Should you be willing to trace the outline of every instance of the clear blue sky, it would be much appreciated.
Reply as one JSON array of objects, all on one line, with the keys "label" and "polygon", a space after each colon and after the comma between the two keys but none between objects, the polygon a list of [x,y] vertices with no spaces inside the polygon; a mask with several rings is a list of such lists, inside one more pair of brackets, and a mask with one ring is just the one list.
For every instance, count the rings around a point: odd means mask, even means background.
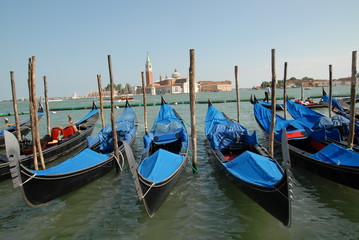
[{"label": "clear blue sky", "polygon": [[252,87],[271,80],[270,56],[272,47],[276,49],[276,59],[277,79],[283,79],[283,62],[288,61],[288,77],[302,78],[306,76],[321,79],[328,79],[328,65],[333,64],[333,78],[346,77],[351,75],[351,53],[359,48],[359,1],[355,0],[229,0],[103,0],[63,0],[59,1],[43,0],[1,0],[0,5],[0,99],[11,99],[10,71],[15,71],[17,98],[28,97],[27,82],[27,69],[28,57],[36,56],[37,96],[43,95],[43,75],[48,77],[49,97],[62,96],[71,96],[74,91],[83,96],[88,92],[97,90],[96,74],[101,74],[103,86],[110,82],[106,55],[111,55],[115,83],[141,85],[141,71],[144,71],[147,52],[149,52],[153,67],[154,79],[158,80],[160,74],[170,75],[176,67],[181,76],[188,76],[189,60],[189,49],[195,49],[196,61],[196,80],[231,80],[234,84],[234,66],[239,65],[239,78],[241,87]]}]

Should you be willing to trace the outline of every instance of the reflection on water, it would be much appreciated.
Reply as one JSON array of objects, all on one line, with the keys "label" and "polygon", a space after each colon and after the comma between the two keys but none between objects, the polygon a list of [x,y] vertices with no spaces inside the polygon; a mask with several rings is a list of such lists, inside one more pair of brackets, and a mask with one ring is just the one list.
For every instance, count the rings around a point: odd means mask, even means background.
[{"label": "reflection on water", "polygon": [[[18,239],[24,236],[28,239],[62,239],[66,238],[105,239],[302,239],[359,239],[359,191],[333,183],[296,166],[293,166],[295,200],[292,205],[293,214],[292,227],[288,229],[266,212],[225,178],[223,173],[211,165],[204,136],[204,121],[207,108],[207,104],[196,104],[196,110],[198,157],[199,173],[193,174],[189,164],[185,173],[154,218],[149,218],[137,197],[133,184],[131,175],[127,167],[119,174],[114,170],[102,178],[74,192],[53,201],[39,208],[31,208],[24,203],[18,190],[12,188],[10,180],[0,182],[0,235],[10,239]],[[241,122],[251,131],[257,131],[260,140],[265,147],[267,141],[254,120],[252,105],[247,102],[241,102]],[[79,110],[75,111],[59,111],[51,116],[52,126],[67,124],[67,115],[71,114],[74,120],[81,118],[89,110]],[[143,119],[143,110],[139,107],[134,107],[140,124],[134,150],[135,155],[138,159],[142,151]],[[236,103],[213,104],[232,118],[236,117]],[[54,106],[79,105],[91,105],[91,100],[81,99],[50,103]],[[190,123],[189,104],[179,104],[173,106],[189,125]],[[230,93],[216,93],[205,96],[199,95],[201,100],[206,101],[208,96],[219,99],[235,99],[235,92]],[[148,126],[151,126],[159,110],[159,106],[149,106]],[[167,102],[188,100],[188,95],[165,95]],[[7,103],[0,103],[0,113],[11,111],[12,106]],[[105,109],[106,122],[109,123],[110,109]],[[280,159],[280,149],[276,148],[276,156]],[[160,96],[150,97],[159,103]],[[326,115],[327,110],[317,109]],[[118,116],[123,109],[117,109]],[[45,128],[45,118],[41,122]],[[98,126],[93,133],[100,131]],[[27,105],[21,102],[23,109]],[[256,91],[260,97],[262,92]],[[140,102],[141,97],[135,99]]]}]

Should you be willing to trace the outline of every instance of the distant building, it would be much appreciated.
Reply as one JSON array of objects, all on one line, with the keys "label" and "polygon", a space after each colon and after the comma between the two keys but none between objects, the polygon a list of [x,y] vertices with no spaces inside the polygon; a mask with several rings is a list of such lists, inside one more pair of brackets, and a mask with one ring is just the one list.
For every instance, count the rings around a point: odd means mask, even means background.
[{"label": "distant building", "polygon": [[[172,94],[185,93],[189,93],[189,77],[181,77],[180,73],[175,69],[170,78],[166,75],[164,79],[161,74],[159,77],[159,81],[154,82],[152,76],[152,64],[148,55],[147,54],[146,66],[146,84],[145,88],[146,94],[153,95]],[[232,91],[232,86],[231,81],[228,80],[224,81],[215,81],[217,82],[209,81],[200,81],[195,83],[195,92],[209,92],[228,91]],[[138,94],[143,94],[143,86],[135,86],[132,91]]]},{"label": "distant building", "polygon": [[202,92],[215,92],[228,91],[232,91],[232,85],[231,81],[227,80],[223,81],[200,81],[198,82],[199,86],[199,91]]},{"label": "distant building", "polygon": [[147,58],[145,66],[146,82],[146,86],[151,86],[153,83],[153,77],[152,68],[152,64],[150,60],[149,56],[147,53]]}]

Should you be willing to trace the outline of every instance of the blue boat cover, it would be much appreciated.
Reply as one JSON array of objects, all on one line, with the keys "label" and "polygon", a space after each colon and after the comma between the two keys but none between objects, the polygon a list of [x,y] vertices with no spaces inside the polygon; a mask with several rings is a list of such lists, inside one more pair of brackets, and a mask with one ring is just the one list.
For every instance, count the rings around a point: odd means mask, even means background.
[{"label": "blue boat cover", "polygon": [[[338,100],[334,98],[332,98],[332,107],[337,108],[339,110],[343,112],[345,112],[345,109],[343,108]],[[326,95],[323,95],[321,100],[324,102],[328,103],[329,105],[329,95],[325,94]]]},{"label": "blue boat cover", "polygon": [[159,149],[153,154],[147,158],[142,161],[138,168],[138,172],[145,178],[151,181],[155,184],[157,184],[170,177],[174,173],[175,173],[180,166],[184,160],[184,156],[173,153],[163,149]]},{"label": "blue boat cover", "polygon": [[276,183],[283,177],[283,175],[277,164],[268,158],[254,153],[249,151],[246,151],[231,161],[224,163],[223,164],[227,170],[233,174],[236,177],[244,181],[261,186],[273,188]]},{"label": "blue boat cover", "polygon": [[176,141],[180,139],[182,143],[182,148],[187,148],[188,142],[188,135],[185,127],[181,121],[177,113],[167,104],[162,104],[158,115],[156,119],[152,128],[147,135],[145,135],[143,139],[144,141],[144,152],[147,152],[150,146],[151,142],[158,144],[165,144],[170,143]]},{"label": "blue boat cover", "polygon": [[310,128],[329,128],[333,127],[333,124],[330,118],[325,116],[324,115],[309,108],[303,105],[295,103],[290,100],[286,101],[287,105],[287,109],[288,111],[294,119],[298,120]]},{"label": "blue boat cover", "polygon": [[311,155],[310,157],[314,158],[321,161],[332,164],[340,165],[345,166],[350,166],[359,167],[359,153],[344,148],[335,144],[331,143],[321,150],[316,153]]},{"label": "blue boat cover", "polygon": [[44,170],[31,170],[36,176],[51,175],[64,174],[81,170],[98,164],[108,159],[110,157],[107,155],[98,153],[90,149],[86,148],[78,154],[55,166]]},{"label": "blue boat cover", "polygon": [[286,100],[288,111],[294,119],[299,121],[303,124],[312,129],[327,129],[325,134],[329,137],[338,141],[341,141],[342,139],[341,135],[338,129],[333,127],[338,125],[345,126],[349,126],[345,123],[340,124],[338,120],[335,120],[335,126],[332,120],[328,117],[305,106],[300,104],[295,103],[290,100]]},{"label": "blue boat cover", "polygon": [[98,113],[99,113],[99,110],[97,109],[92,109],[88,114],[83,117],[84,118],[80,120],[75,123],[74,125],[78,126],[89,119],[89,118]]},{"label": "blue boat cover", "polygon": [[[4,136],[4,130],[8,131],[16,128],[16,124],[12,124],[14,125],[11,125],[7,127],[1,129],[0,132],[0,136]],[[30,122],[30,117],[27,118],[27,119],[21,122],[20,123],[20,127],[25,124],[29,122]],[[44,115],[44,113],[43,112],[39,112],[37,113],[39,117]]]},{"label": "blue boat cover", "polygon": [[[332,98],[332,104],[333,108],[335,108],[339,110],[341,115],[342,116],[350,121],[349,119],[350,119],[348,115],[346,114],[349,114],[341,105],[338,99]],[[359,121],[356,120],[355,123],[355,133],[358,137],[359,133]],[[323,95],[322,97],[322,101],[329,103],[329,95]],[[345,122],[343,121],[339,122],[344,126],[345,126]],[[342,120],[341,118],[340,120]],[[349,125],[348,123],[347,125]],[[349,127],[348,128],[349,130]]]},{"label": "blue boat cover", "polygon": [[241,141],[251,143],[258,146],[258,140],[255,131],[251,136],[247,129],[237,122],[233,122],[229,121],[227,117],[221,112],[217,110],[214,106],[210,105],[207,110],[207,113],[205,121],[205,132],[208,139],[212,148],[222,150],[228,148],[235,143]]},{"label": "blue boat cover", "polygon": [[[313,131],[305,125],[300,122],[301,121],[293,120],[287,120],[282,117],[278,115],[276,115],[276,123],[274,129],[275,133],[274,134],[275,139],[280,142],[281,141],[281,137],[282,129],[286,127],[287,135],[288,135],[294,132],[302,132],[307,134],[303,135],[301,135],[297,137],[293,137],[292,139],[300,139],[307,138]],[[269,134],[270,130],[271,122],[271,117],[272,115],[271,110],[264,107],[257,103],[258,104],[254,104],[254,114],[256,119],[260,124],[263,128],[266,133]]]},{"label": "blue boat cover", "polygon": [[[136,115],[131,107],[126,107],[116,121],[116,130],[120,136],[120,140],[129,142],[135,135],[137,130],[136,123]],[[112,125],[107,125],[100,130],[98,134],[93,137],[87,137],[88,147],[91,147],[100,140],[100,151],[108,153],[113,151]]]}]

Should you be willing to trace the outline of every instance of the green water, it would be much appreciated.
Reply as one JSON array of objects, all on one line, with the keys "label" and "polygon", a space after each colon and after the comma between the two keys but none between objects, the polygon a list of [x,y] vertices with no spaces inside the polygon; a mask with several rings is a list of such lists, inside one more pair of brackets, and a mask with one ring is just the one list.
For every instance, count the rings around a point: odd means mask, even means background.
[{"label": "green water", "polygon": [[[118,175],[115,170],[100,179],[78,190],[38,208],[31,208],[25,204],[18,189],[14,189],[10,180],[0,182],[0,239],[150,239],[324,239],[359,239],[359,191],[326,180],[294,165],[292,169],[294,176],[294,201],[292,207],[292,228],[286,228],[228,181],[222,172],[210,163],[214,160],[208,152],[204,134],[204,121],[207,108],[207,104],[196,104],[196,110],[198,156],[199,174],[193,174],[189,164],[184,174],[154,218],[149,218],[137,196],[132,181],[132,177],[127,167]],[[241,123],[251,131],[256,130],[263,145],[267,146],[266,139],[255,122],[252,105],[248,102],[241,102]],[[66,125],[68,113],[77,121],[89,110],[77,110],[75,111],[59,111],[51,114],[52,125]],[[143,119],[143,108],[134,107],[140,124],[136,141],[134,145],[134,154],[138,158],[142,151]],[[83,106],[91,106],[92,99],[79,99],[50,103],[50,107]],[[205,101],[209,98],[216,100],[235,99],[235,93],[222,93],[198,94],[196,99]],[[231,118],[236,118],[236,103],[215,103],[215,107],[224,112]],[[179,104],[173,106],[189,125],[190,123],[189,104]],[[150,127],[159,111],[159,106],[148,106],[148,122]],[[189,100],[189,95],[165,95],[167,102]],[[251,93],[263,98],[263,90],[242,90],[241,98],[249,98]],[[0,113],[12,112],[11,103],[0,103]],[[315,88],[304,92],[305,96],[319,96],[322,88]],[[300,89],[290,89],[290,95],[294,98],[300,97]],[[147,101],[160,102],[160,96],[150,96]],[[110,122],[110,109],[105,109],[106,122]],[[28,103],[21,101],[19,109],[26,110]],[[133,103],[142,103],[142,97],[136,97]],[[345,94],[350,92],[349,88],[339,89]],[[276,156],[281,159],[280,149],[276,149]],[[326,115],[327,109],[316,109]],[[41,121],[44,130],[46,122],[44,117]],[[116,110],[117,116],[122,112],[121,108]]]}]

